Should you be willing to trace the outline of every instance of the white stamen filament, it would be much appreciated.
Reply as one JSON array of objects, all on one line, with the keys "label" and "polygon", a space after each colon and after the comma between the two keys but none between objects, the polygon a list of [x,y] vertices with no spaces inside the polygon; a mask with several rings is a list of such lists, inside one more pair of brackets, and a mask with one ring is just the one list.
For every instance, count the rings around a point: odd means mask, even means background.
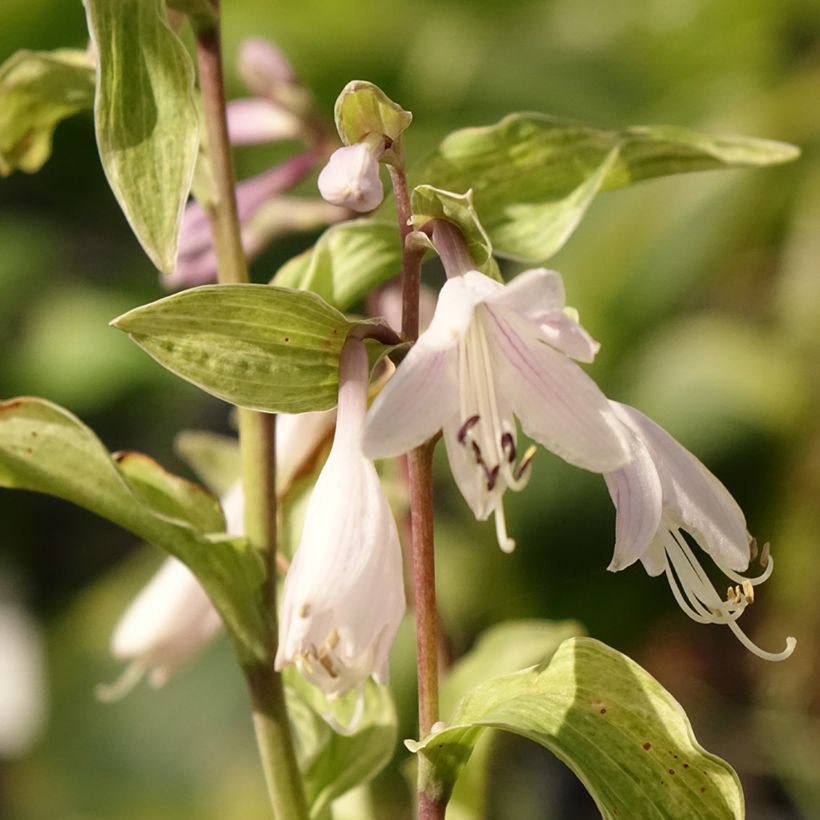
[{"label": "white stamen filament", "polygon": [[529,479],[528,467],[533,454],[530,447],[516,466],[516,430],[513,418],[502,417],[498,402],[492,361],[486,336],[480,319],[471,323],[463,340],[459,346],[459,401],[462,426],[459,435],[459,442],[469,450],[475,459],[479,493],[485,505],[494,512],[498,544],[504,552],[512,552],[516,542],[508,536],[502,501],[503,493],[508,488],[518,492],[525,487]]},{"label": "white stamen filament", "polygon": [[691,618],[700,623],[726,624],[743,645],[760,658],[772,661],[783,660],[792,654],[797,642],[792,636],[787,638],[785,649],[778,653],[767,652],[756,645],[741,629],[736,622],[747,606],[753,599],[753,587],[765,581],[771,573],[774,564],[770,557],[764,573],[755,578],[746,578],[731,570],[718,564],[718,568],[728,577],[738,583],[739,589],[729,588],[728,600],[722,600],[682,534],[672,523],[663,521],[662,541],[665,555],[665,573],[674,596],[682,610]]}]

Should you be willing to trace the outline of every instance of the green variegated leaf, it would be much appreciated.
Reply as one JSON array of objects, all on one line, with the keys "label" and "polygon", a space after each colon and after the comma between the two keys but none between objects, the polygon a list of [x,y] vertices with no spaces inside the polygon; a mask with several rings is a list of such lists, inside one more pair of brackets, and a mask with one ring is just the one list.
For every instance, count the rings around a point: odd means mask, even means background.
[{"label": "green variegated leaf", "polygon": [[[284,673],[289,706],[297,705],[290,710],[299,761],[312,818],[324,817],[333,800],[353,788],[370,780],[387,765],[394,753],[397,736],[397,719],[392,699],[387,689],[368,680],[361,695],[352,692],[332,702],[328,701],[316,687],[306,681],[300,673],[290,666]],[[345,735],[334,731],[326,722],[328,717],[339,725],[350,727]],[[363,699],[361,705],[356,704],[359,697]]]},{"label": "green variegated leaf", "polygon": [[446,800],[482,732],[489,727],[515,733],[545,746],[570,767],[587,788],[605,820],[664,818],[671,820],[735,820],[743,816],[744,799],[737,775],[725,762],[703,750],[694,737],[691,726],[682,708],[660,684],[632,660],[599,642],[586,638],[566,640],[548,662],[533,668],[484,682],[463,698],[448,724],[419,743],[408,741],[408,747],[427,758],[431,768],[429,788],[439,800]]},{"label": "green variegated leaf", "polygon": [[279,413],[294,413],[329,409],[337,404],[338,368],[340,352],[349,332],[365,335],[379,332],[382,327],[378,322],[351,322],[314,293],[272,286],[243,284],[205,286],[187,290],[130,311],[111,323],[122,330],[164,367],[217,397],[246,408]]},{"label": "green variegated leaf", "polygon": [[272,281],[275,285],[313,291],[339,310],[347,310],[375,287],[400,274],[401,268],[401,245],[396,224],[363,219],[341,223],[326,230],[314,247],[286,263],[277,273]]},{"label": "green variegated leaf", "polygon": [[351,81],[344,88],[337,99],[335,106],[335,122],[340,137],[346,146],[362,141],[369,135],[382,135],[388,137],[393,145],[388,146],[383,156],[385,161],[400,161],[400,149],[402,134],[411,125],[412,115],[388,97],[380,88],[366,81]]},{"label": "green variegated leaf", "polygon": [[[582,634],[584,630],[579,623],[571,621],[556,622],[533,620],[513,620],[496,624],[480,635],[474,647],[452,666],[443,681],[440,690],[441,715],[447,717],[452,714],[460,700],[479,684],[492,678],[517,671],[550,657],[565,639]],[[471,818],[478,820],[486,816],[487,777],[489,773],[493,736],[486,734],[478,739],[471,756],[469,766],[464,769],[456,783],[448,808],[448,814],[462,819]]]},{"label": "green variegated leaf", "polygon": [[134,232],[153,263],[163,272],[171,272],[175,265],[182,214],[191,186],[197,154],[199,121],[193,94],[194,75],[192,62],[184,46],[167,25],[164,0],[84,0],[90,33],[98,55],[95,119],[98,146],[103,166],[111,188]]},{"label": "green variegated leaf", "polygon": [[39,170],[49,157],[54,129],[61,120],[78,112],[92,107],[94,96],[94,61],[88,52],[72,49],[58,49],[52,52],[19,50],[0,66],[0,175],[6,176],[16,169],[31,172]]},{"label": "green variegated leaf", "polygon": [[150,458],[131,453],[120,456],[120,467],[93,433],[69,412],[41,399],[22,398],[0,403],[0,486],[28,490],[59,497],[100,515],[167,551],[189,566],[205,588],[233,636],[242,659],[265,658],[265,629],[261,593],[265,573],[261,560],[244,539],[229,538],[220,534],[223,528],[223,516],[215,500],[204,491],[168,473]]},{"label": "green variegated leaf", "polygon": [[501,282],[498,266],[493,256],[492,244],[480,223],[473,204],[471,189],[462,195],[438,189],[428,185],[416,186],[411,195],[411,205],[414,227],[420,228],[432,219],[446,219],[459,227],[466,241],[468,249],[477,270]]},{"label": "green variegated leaf", "polygon": [[597,193],[658,176],[695,171],[746,166],[765,166],[793,160],[800,152],[789,144],[745,137],[713,137],[687,129],[664,126],[639,127],[610,131],[592,128],[539,114],[512,114],[493,126],[460,130],[446,137],[434,154],[418,166],[411,175],[414,184],[425,183],[451,191],[473,190],[475,210],[499,255],[538,263],[555,254],[570,236]]}]

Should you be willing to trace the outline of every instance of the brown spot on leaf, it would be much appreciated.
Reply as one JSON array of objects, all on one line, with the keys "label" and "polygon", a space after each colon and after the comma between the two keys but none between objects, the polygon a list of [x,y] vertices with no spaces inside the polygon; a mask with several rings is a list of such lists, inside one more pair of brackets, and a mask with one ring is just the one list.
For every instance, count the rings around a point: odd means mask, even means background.
[{"label": "brown spot on leaf", "polygon": [[683,767],[688,769],[689,768],[689,764],[687,763],[683,763]]},{"label": "brown spot on leaf", "polygon": [[670,768],[668,771],[669,774],[674,776],[675,774],[675,770]]},{"label": "brown spot on leaf", "polygon": [[651,743],[650,742],[646,742],[642,744],[642,748],[647,751],[649,751],[652,747]]},{"label": "brown spot on leaf", "polygon": [[287,336],[284,337],[284,342],[287,343],[289,342],[289,337]]},{"label": "brown spot on leaf", "polygon": [[606,714],[607,710],[605,707],[602,707],[600,710],[600,714]]},{"label": "brown spot on leaf", "polygon": [[706,791],[706,787],[705,786],[701,786],[699,791],[701,792],[699,793],[703,793]]}]

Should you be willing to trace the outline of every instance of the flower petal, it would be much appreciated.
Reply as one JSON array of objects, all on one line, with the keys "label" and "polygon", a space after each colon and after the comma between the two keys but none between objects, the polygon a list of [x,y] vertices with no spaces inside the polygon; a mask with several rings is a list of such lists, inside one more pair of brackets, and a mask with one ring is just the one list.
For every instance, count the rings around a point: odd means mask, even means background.
[{"label": "flower petal", "polygon": [[662,489],[660,479],[651,456],[640,438],[632,437],[632,459],[624,468],[603,475],[616,510],[616,539],[613,558],[608,568],[612,572],[624,569],[646,554],[660,527],[662,504]]},{"label": "flower petal", "polygon": [[609,472],[624,466],[630,458],[628,433],[618,421],[605,396],[589,376],[567,357],[539,340],[533,327],[514,313],[495,306],[485,305],[482,309],[501,388],[525,432],[548,449],[574,465],[597,472]]},{"label": "flower petal", "polygon": [[226,111],[229,138],[232,145],[240,146],[260,144],[299,138],[303,130],[302,122],[294,115],[282,107],[266,99],[254,97],[232,100],[227,104]]},{"label": "flower petal", "polygon": [[477,520],[485,521],[495,508],[505,488],[501,478],[496,489],[491,494],[486,491],[486,478],[477,465],[474,457],[465,445],[457,439],[462,424],[460,415],[453,415],[443,426],[443,435],[451,471],[458,487]]},{"label": "flower petal", "polygon": [[424,442],[440,429],[445,421],[458,411],[457,355],[455,349],[429,348],[424,334],[399,366],[395,374],[377,397],[367,415],[362,449],[369,458],[397,456]]},{"label": "flower petal", "polygon": [[487,301],[492,304],[509,309],[524,318],[537,321],[543,317],[561,314],[565,304],[565,291],[562,278],[559,273],[542,268],[525,271],[513,279],[502,290],[490,297]]},{"label": "flower petal", "polygon": [[701,462],[658,425],[634,408],[613,402],[619,409],[619,415],[643,439],[654,462],[663,487],[664,505],[684,530],[689,532],[717,563],[736,571],[744,571],[748,566],[750,556],[749,537],[743,512],[727,489]]}]

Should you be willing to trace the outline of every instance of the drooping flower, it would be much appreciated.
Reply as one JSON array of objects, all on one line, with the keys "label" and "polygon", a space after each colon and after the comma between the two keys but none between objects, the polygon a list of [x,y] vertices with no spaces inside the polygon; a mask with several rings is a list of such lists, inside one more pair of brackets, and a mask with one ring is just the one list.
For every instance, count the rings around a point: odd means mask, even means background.
[{"label": "drooping flower", "polygon": [[363,343],[350,338],[343,349],[340,365],[340,388],[336,431],[331,451],[313,490],[309,503],[302,538],[285,580],[276,668],[293,664],[331,699],[361,686],[370,675],[379,683],[385,683],[388,675],[388,655],[405,609],[401,553],[396,525],[373,464],[360,451],[368,388],[368,359]]},{"label": "drooping flower", "polygon": [[[612,408],[629,432],[632,459],[625,467],[603,474],[616,509],[616,542],[610,571],[619,571],[640,559],[650,576],[665,574],[676,600],[686,614],[697,622],[726,624],[745,647],[764,660],[782,660],[793,652],[797,642],[788,636],[784,651],[773,653],[762,650],[738,627],[737,620],[754,598],[754,588],[770,576],[774,564],[765,547],[761,559],[763,570],[757,577],[743,577],[756,550],[756,543],[749,535],[743,513],[724,485],[696,458],[663,429],[632,407],[612,401]],[[722,599],[700,562],[688,539],[687,534],[707,553],[729,582],[726,600]]]},{"label": "drooping flower", "polygon": [[363,213],[375,209],[382,201],[384,193],[383,187],[379,174],[379,158],[383,144],[383,139],[379,137],[378,141],[367,140],[337,149],[332,155],[318,176],[318,185],[320,193],[325,200],[335,205]]},{"label": "drooping flower", "polygon": [[[186,566],[174,558],[169,558],[142,589],[124,612],[114,630],[110,647],[113,656],[129,664],[114,685],[98,687],[98,695],[105,700],[116,700],[127,694],[145,676],[152,687],[161,687],[183,666],[202,650],[222,628],[219,616],[199,582]],[[323,440],[328,437],[335,421],[335,410],[278,416],[276,428],[277,470],[277,494],[284,494],[303,471],[312,468],[312,460]],[[221,500],[228,534],[241,536],[244,531],[244,502],[241,484],[237,481]]]},{"label": "drooping flower", "polygon": [[570,463],[600,473],[625,465],[629,455],[628,440],[601,390],[573,360],[592,361],[598,346],[567,311],[561,275],[541,268],[525,272],[505,286],[474,270],[449,279],[441,290],[433,319],[374,403],[367,417],[364,445],[365,454],[373,458],[399,455],[418,445],[442,429],[455,482],[478,519],[484,520],[494,513],[499,546],[510,552],[516,543],[507,535],[502,500],[506,488],[520,490],[527,483],[534,447],[518,457],[515,416],[526,434]]}]

